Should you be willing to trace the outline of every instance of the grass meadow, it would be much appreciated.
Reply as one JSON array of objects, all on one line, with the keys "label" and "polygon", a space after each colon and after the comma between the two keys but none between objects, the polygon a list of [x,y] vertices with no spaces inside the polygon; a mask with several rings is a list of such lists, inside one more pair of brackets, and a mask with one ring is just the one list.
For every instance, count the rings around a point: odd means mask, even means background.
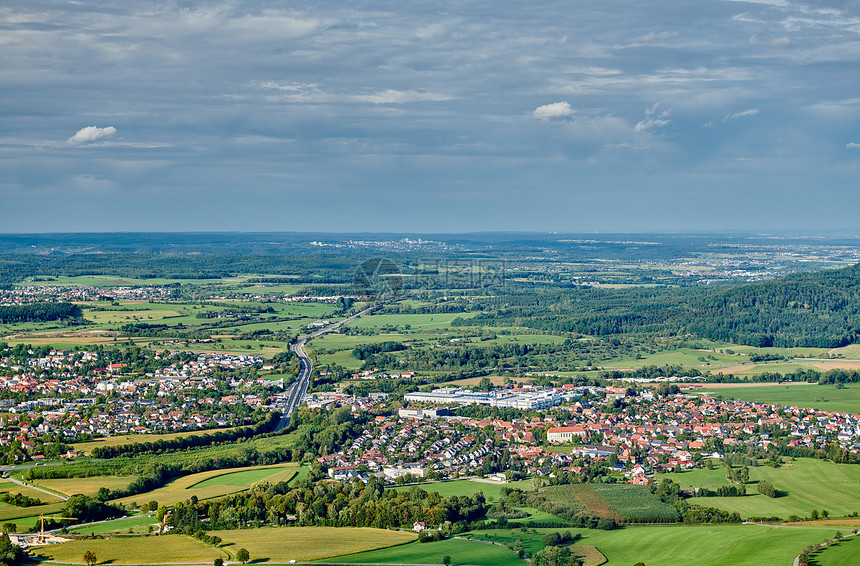
[{"label": "grass meadow", "polygon": [[803,383],[736,387],[725,387],[705,389],[712,396],[721,396],[725,398],[734,398],[748,401],[763,402],[787,406],[810,407],[828,411],[860,413],[860,384],[847,384],[844,389],[837,389],[832,386]]},{"label": "grass meadow", "polygon": [[[742,517],[759,516],[772,516],[787,518],[791,515],[807,518],[813,509],[821,511],[826,509],[831,516],[843,516],[860,511],[860,466],[841,464],[815,459],[797,459],[778,468],[763,466],[749,468],[750,480],[747,491],[750,495],[743,497],[723,497],[691,498],[689,502],[740,513]],[[660,474],[654,479],[671,478],[679,482],[682,488],[727,485],[724,468],[718,464],[714,470],[701,469],[674,474]],[[767,479],[777,490],[787,494],[773,499],[757,493],[756,482]]]}]

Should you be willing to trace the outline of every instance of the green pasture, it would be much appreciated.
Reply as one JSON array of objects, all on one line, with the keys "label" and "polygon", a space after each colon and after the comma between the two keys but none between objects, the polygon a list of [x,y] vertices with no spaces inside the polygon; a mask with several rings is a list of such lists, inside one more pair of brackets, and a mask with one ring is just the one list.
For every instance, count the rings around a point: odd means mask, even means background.
[{"label": "green pasture", "polygon": [[[853,564],[860,564],[860,539],[856,536],[851,536],[828,546],[815,553],[811,564],[819,566],[841,566]],[[842,529],[843,534],[849,534],[849,531]]]},{"label": "green pasture", "polygon": [[444,555],[450,556],[453,564],[467,564],[477,566],[523,566],[527,564],[512,551],[502,546],[454,538],[427,543],[414,542],[384,549],[341,556],[337,557],[337,562],[344,563],[387,564],[442,564]]},{"label": "green pasture", "polygon": [[[672,525],[668,526],[630,526],[611,531],[583,529],[537,529],[539,537],[549,531],[568,530],[583,537],[576,545],[593,545],[606,557],[610,566],[630,566],[640,561],[649,566],[686,566],[692,564],[706,564],[710,566],[789,566],[793,558],[806,546],[834,536],[836,529],[830,528],[819,529],[815,528],[794,529],[755,525],[706,525],[700,526]],[[518,530],[487,530],[471,532],[468,536],[486,535],[491,540],[512,544],[519,537],[528,548],[538,548],[534,534],[528,535]]]},{"label": "green pasture", "polygon": [[[860,466],[834,463],[828,461],[802,458],[785,464],[779,468],[763,466],[749,468],[750,482],[747,487],[747,497],[713,497],[688,499],[690,503],[719,508],[731,512],[737,512],[743,517],[760,516],[788,518],[791,514],[807,518],[813,510],[826,510],[834,517],[847,515],[860,511]],[[675,474],[659,474],[655,479],[671,478],[679,482],[682,488],[728,485],[723,467],[718,462],[715,470],[693,470]],[[787,494],[776,498],[769,498],[757,492],[756,483],[762,480],[768,480],[776,490]]]},{"label": "green pasture", "polygon": [[860,384],[846,384],[845,389],[837,389],[830,385],[823,385],[803,383],[754,386],[709,388],[706,384],[704,391],[713,397],[733,398],[748,401],[762,402],[787,406],[810,407],[828,411],[860,413]]}]

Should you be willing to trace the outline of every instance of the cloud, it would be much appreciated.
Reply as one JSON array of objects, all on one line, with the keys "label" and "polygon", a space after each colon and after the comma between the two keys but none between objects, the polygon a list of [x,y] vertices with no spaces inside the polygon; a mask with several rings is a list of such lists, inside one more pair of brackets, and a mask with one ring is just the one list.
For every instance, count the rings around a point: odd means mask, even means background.
[{"label": "cloud", "polygon": [[846,149],[860,149],[860,143],[852,142],[848,142],[850,143],[846,144]]},{"label": "cloud", "polygon": [[562,118],[572,115],[574,112],[569,103],[565,101],[561,101],[540,106],[535,109],[533,113],[534,117],[543,120],[547,120],[555,118]]},{"label": "cloud", "polygon": [[91,143],[110,136],[116,133],[116,128],[111,126],[101,128],[94,126],[88,126],[79,130],[71,137],[66,142],[73,145],[79,145]]},{"label": "cloud", "polygon": [[646,132],[667,125],[671,121],[667,119],[671,112],[667,110],[658,113],[658,109],[659,103],[655,103],[652,107],[646,109],[645,112],[646,117],[635,125],[634,131],[641,132]]},{"label": "cloud", "polygon": [[727,121],[731,119],[758,115],[760,111],[756,108],[751,108],[753,109],[749,109],[732,113],[727,114],[723,121]]},{"label": "cloud", "polygon": [[652,32],[640,37],[639,40],[645,42],[649,42],[665,40],[674,38],[678,36],[678,32],[663,31],[658,33]]}]

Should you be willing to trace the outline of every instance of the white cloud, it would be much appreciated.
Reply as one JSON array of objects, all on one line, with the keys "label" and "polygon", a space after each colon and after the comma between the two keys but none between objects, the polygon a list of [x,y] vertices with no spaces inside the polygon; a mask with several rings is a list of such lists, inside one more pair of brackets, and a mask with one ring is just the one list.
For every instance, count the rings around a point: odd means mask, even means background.
[{"label": "white cloud", "polygon": [[846,148],[849,149],[860,149],[860,143],[851,142],[847,144],[846,143]]},{"label": "white cloud", "polygon": [[754,116],[759,114],[759,110],[757,108],[754,108],[727,114],[724,120],[724,122],[728,120],[743,117]]},{"label": "white cloud", "polygon": [[678,36],[678,32],[663,31],[658,33],[652,32],[640,37],[639,40],[645,42],[649,42],[665,40],[674,38]]},{"label": "white cloud", "polygon": [[645,132],[662,127],[670,123],[670,120],[667,119],[671,112],[667,110],[658,113],[658,109],[659,103],[655,103],[652,107],[645,109],[645,115],[646,117],[635,125],[634,131],[641,132]]},{"label": "white cloud", "polygon": [[79,130],[71,137],[67,141],[68,144],[77,145],[91,143],[110,136],[116,133],[116,128],[111,126],[101,128],[94,126],[88,126]]},{"label": "white cloud", "polygon": [[554,118],[562,118],[572,115],[574,112],[569,103],[565,101],[561,101],[540,106],[535,109],[533,113],[534,117],[543,120],[548,120]]}]

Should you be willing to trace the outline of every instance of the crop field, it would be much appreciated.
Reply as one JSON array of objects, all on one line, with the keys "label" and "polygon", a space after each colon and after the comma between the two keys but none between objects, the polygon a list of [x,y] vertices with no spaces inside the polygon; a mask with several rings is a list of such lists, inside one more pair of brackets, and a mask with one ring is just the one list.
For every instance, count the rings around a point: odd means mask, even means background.
[{"label": "crop field", "polygon": [[33,548],[30,552],[36,557],[41,559],[82,564],[84,552],[93,551],[101,564],[116,564],[139,563],[145,556],[145,562],[154,563],[201,562],[206,561],[211,564],[215,558],[228,558],[224,551],[215,548],[185,535],[168,535],[164,536],[142,536],[76,540],[60,544]]},{"label": "crop field", "polygon": [[540,490],[553,504],[567,508],[572,514],[583,508],[593,514],[603,518],[611,518],[620,522],[644,522],[653,523],[674,522],[678,520],[678,515],[674,508],[653,495],[647,487],[624,484],[576,484],[572,485],[551,486]]},{"label": "crop field", "polygon": [[[813,509],[820,511],[827,509],[831,516],[843,516],[860,511],[860,466],[841,464],[806,458],[788,462],[778,469],[765,466],[749,468],[750,480],[747,491],[750,495],[743,497],[723,497],[691,498],[690,502],[740,513],[741,517],[760,516],[773,516],[788,518],[791,514],[807,518]],[[683,487],[728,485],[723,468],[712,470],[695,470],[674,474],[658,475],[657,480],[666,477],[674,479]],[[767,479],[777,490],[788,494],[773,499],[757,493],[756,482]]]},{"label": "crop field", "polygon": [[477,566],[526,566],[526,562],[518,558],[514,552],[503,546],[454,538],[427,543],[413,542],[380,550],[365,552],[338,557],[337,561],[341,563],[402,564],[442,564],[444,555],[450,556],[453,564],[467,564]]},{"label": "crop field", "polygon": [[[295,464],[283,464],[274,466],[258,467],[250,467],[222,470],[213,470],[184,476],[174,480],[163,486],[152,491],[123,498],[116,501],[124,505],[134,502],[150,501],[154,500],[163,505],[172,505],[178,502],[187,500],[193,496],[203,499],[218,497],[245,490],[258,481],[262,472],[272,472],[265,477],[270,482],[283,481],[296,477],[299,470]],[[254,472],[249,476],[244,476],[246,481],[242,484],[234,483],[228,483],[232,480],[219,480],[204,486],[200,485],[208,480],[215,480],[218,476],[231,475],[247,471]]]},{"label": "crop field", "polygon": [[[520,489],[528,492],[534,488],[531,480],[513,481],[505,484],[473,481],[464,479],[445,482],[435,482],[417,485],[417,487],[425,491],[438,493],[444,497],[453,496],[471,496],[478,491],[482,491],[488,500],[492,497],[494,501],[498,501],[501,496],[501,489],[504,487]],[[401,486],[393,488],[399,491],[408,491],[412,486]]]},{"label": "crop field", "polygon": [[305,527],[268,527],[255,529],[212,531],[212,534],[223,538],[222,549],[234,555],[239,548],[247,548],[253,561],[286,562],[293,560],[302,561],[317,560],[341,555],[378,549],[415,541],[416,535],[411,532],[363,528]]},{"label": "crop field", "polygon": [[735,398],[747,401],[763,402],[788,406],[809,407],[830,411],[860,413],[860,384],[846,384],[845,389],[835,389],[833,386],[803,383],[762,386],[727,387],[704,389],[712,396],[721,396],[725,398]]}]

